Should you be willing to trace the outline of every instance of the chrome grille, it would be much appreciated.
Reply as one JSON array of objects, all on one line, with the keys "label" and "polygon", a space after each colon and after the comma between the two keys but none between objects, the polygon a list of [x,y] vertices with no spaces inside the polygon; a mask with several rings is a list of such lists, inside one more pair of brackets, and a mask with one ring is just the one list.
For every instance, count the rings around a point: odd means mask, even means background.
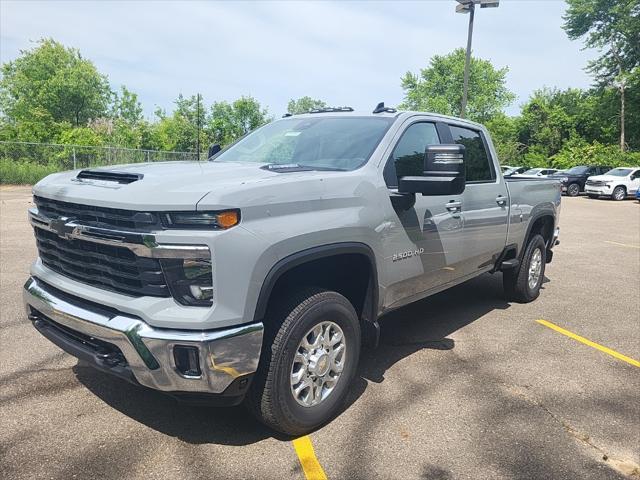
[{"label": "chrome grille", "polygon": [[593,180],[589,180],[589,178],[586,182],[586,185],[593,186],[605,186],[606,184],[607,183],[603,181]]},{"label": "chrome grille", "polygon": [[130,231],[150,231],[160,226],[160,222],[158,214],[154,212],[141,212],[130,210],[118,209],[79,204],[55,200],[42,197],[34,196],[34,201],[40,213],[49,218],[57,218],[64,217],[71,218],[84,224],[104,228],[113,228],[124,229]]},{"label": "chrome grille", "polygon": [[159,260],[154,258],[140,257],[127,248],[109,245],[77,239],[62,238],[55,233],[42,228],[34,227],[39,255],[44,265],[54,271],[78,281],[94,286],[134,296],[147,296],[169,297],[170,293]]}]

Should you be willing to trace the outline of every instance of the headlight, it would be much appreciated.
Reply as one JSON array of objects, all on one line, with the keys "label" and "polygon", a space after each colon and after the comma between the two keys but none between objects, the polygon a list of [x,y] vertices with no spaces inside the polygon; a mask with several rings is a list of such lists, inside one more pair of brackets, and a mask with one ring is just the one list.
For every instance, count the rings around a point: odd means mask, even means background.
[{"label": "headlight", "polygon": [[169,212],[162,214],[163,225],[167,228],[186,229],[226,229],[234,226],[238,224],[240,220],[240,214],[239,210],[225,210],[227,211],[207,212],[209,211],[199,212],[195,211],[189,212]]},{"label": "headlight", "polygon": [[569,179],[567,178],[569,177],[562,177],[561,180],[562,183],[567,183]]},{"label": "headlight", "polygon": [[190,306],[211,306],[213,301],[212,268],[212,263],[210,258],[200,258],[198,259],[161,259],[160,261],[168,283],[169,290],[176,301],[183,305]]}]

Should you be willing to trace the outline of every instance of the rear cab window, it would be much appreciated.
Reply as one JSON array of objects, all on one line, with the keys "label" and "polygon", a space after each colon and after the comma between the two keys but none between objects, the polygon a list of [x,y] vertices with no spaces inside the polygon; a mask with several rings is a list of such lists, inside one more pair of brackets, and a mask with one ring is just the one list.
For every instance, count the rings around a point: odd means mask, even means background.
[{"label": "rear cab window", "polygon": [[465,127],[453,125],[449,125],[450,130],[454,143],[465,146],[466,183],[472,183],[495,182],[496,176],[493,163],[487,151],[486,145],[480,131]]}]

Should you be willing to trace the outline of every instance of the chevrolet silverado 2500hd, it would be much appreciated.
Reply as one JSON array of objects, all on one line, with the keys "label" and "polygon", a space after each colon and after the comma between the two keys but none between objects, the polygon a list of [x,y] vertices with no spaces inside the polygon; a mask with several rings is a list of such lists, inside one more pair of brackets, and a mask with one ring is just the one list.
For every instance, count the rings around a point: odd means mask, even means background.
[{"label": "chevrolet silverado 2500hd", "polygon": [[33,187],[34,207],[28,212],[40,252],[23,291],[28,315],[35,328],[56,345],[103,371],[147,387],[185,397],[205,395],[221,404],[234,405],[244,400],[261,421],[282,433],[303,434],[329,420],[338,410],[355,376],[361,345],[378,343],[378,317],[389,311],[448,288],[486,272],[501,272],[507,297],[524,303],[536,299],[557,240],[561,194],[558,180],[503,178],[488,131],[478,123],[432,114],[381,109],[362,115],[345,108],[285,117],[260,128],[204,162],[134,164],[52,174]]}]

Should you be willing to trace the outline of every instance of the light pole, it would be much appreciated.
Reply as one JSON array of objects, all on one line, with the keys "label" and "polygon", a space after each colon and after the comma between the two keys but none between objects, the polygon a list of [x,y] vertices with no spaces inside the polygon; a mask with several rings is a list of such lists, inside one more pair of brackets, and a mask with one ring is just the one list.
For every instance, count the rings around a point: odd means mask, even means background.
[{"label": "light pole", "polygon": [[463,95],[461,105],[460,117],[465,119],[468,94],[468,89],[470,62],[473,29],[473,25],[475,10],[475,5],[479,4],[481,8],[494,8],[499,6],[499,0],[455,0],[459,3],[456,7],[456,13],[470,13],[469,20],[465,64],[463,86]]},{"label": "light pole", "polygon": [[200,118],[200,95],[198,92],[197,97],[197,110],[196,114],[197,114],[196,120],[197,126],[196,151],[197,149],[197,161],[200,161],[200,131],[201,127]]}]

